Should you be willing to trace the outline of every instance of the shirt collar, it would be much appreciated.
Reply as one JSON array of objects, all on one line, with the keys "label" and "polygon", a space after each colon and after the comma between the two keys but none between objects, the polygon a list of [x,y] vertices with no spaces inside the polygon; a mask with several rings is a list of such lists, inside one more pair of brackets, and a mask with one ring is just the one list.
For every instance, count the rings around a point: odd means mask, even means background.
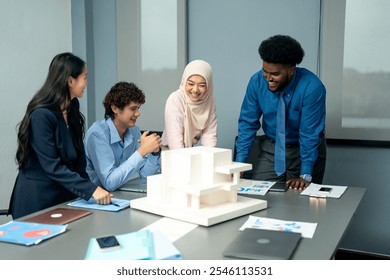
[{"label": "shirt collar", "polygon": [[[111,142],[110,144],[115,144],[113,143],[121,142],[122,140],[116,128],[114,123],[111,118],[108,118],[106,121],[107,124],[109,129]],[[124,142],[125,146],[132,142],[134,137],[133,136],[131,132],[131,128],[127,128],[124,135]]]},{"label": "shirt collar", "polygon": [[295,67],[293,76],[292,77],[292,78],[284,89],[283,91],[285,95],[291,92],[294,87],[294,85],[296,82],[297,71],[297,67]]}]

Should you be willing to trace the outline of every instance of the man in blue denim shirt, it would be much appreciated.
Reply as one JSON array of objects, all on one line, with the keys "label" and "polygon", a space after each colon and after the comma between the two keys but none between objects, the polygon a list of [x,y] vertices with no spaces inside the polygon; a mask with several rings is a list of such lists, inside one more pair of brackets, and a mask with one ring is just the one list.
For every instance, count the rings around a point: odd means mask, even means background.
[{"label": "man in blue denim shirt", "polygon": [[[289,36],[281,35],[275,35],[262,42],[259,47],[259,53],[263,63],[262,69],[253,75],[250,79],[242,105],[238,125],[238,137],[236,143],[236,162],[246,162],[250,150],[254,142],[258,130],[262,127],[265,135],[260,138],[258,161],[253,173],[253,180],[285,181],[290,188],[305,189],[311,182],[322,183],[323,176],[325,171],[326,151],[324,134],[325,126],[325,99],[326,89],[317,76],[305,68],[295,67],[303,60],[304,52],[299,42]],[[277,114],[279,98],[283,98],[285,106],[285,121],[284,125],[285,143],[285,167],[279,175],[275,172],[275,142],[277,138]]]},{"label": "man in blue denim shirt", "polygon": [[87,166],[86,170],[92,182],[97,183],[109,191],[115,191],[135,176],[138,175],[142,178],[155,174],[160,170],[160,149],[161,141],[160,137],[155,133],[148,135],[148,130],[141,134],[140,129],[135,125],[137,119],[140,115],[140,107],[145,101],[145,95],[134,83],[120,82],[112,87],[105,97],[103,104],[105,108],[105,119],[100,121],[96,121],[89,129],[84,140],[87,162]]}]

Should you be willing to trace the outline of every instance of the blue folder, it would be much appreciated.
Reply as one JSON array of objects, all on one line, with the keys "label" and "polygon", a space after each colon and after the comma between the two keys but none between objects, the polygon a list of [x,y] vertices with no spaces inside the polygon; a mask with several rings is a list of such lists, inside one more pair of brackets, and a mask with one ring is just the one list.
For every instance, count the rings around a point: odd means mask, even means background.
[{"label": "blue folder", "polygon": [[91,238],[88,247],[85,257],[86,260],[145,260],[154,258],[154,253],[153,234],[148,230],[143,230],[139,231],[123,234],[119,235],[115,235],[120,245],[121,246],[111,249],[101,249],[98,244],[95,238]]}]

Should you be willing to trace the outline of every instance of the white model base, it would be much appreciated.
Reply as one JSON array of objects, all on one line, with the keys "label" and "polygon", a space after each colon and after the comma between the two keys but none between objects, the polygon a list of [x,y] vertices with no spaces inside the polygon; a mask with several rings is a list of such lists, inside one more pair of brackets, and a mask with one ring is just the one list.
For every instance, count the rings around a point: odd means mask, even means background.
[{"label": "white model base", "polygon": [[232,203],[230,202],[223,203],[210,207],[205,207],[198,209],[187,208],[183,209],[178,209],[176,205],[172,203],[168,204],[159,205],[148,203],[147,197],[131,200],[131,208],[140,210],[171,218],[205,226],[209,226],[228,220],[267,208],[267,201],[247,197],[237,196],[237,202]]}]

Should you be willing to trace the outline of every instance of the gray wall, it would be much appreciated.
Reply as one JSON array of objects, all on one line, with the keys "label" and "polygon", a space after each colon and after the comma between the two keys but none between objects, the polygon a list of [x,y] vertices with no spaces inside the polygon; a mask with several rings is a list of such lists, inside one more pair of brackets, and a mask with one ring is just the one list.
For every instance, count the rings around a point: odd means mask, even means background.
[{"label": "gray wall", "polygon": [[[86,0],[82,1],[72,0],[73,46],[75,51],[86,52],[88,67],[88,93],[84,101],[88,99],[87,110],[88,128],[94,121],[104,118],[104,109],[101,103],[109,89],[118,81],[124,81],[133,82],[145,92],[146,102],[141,109],[141,115],[136,124],[144,130],[163,130],[164,112],[165,101],[170,93],[177,88],[186,62],[186,26],[185,1],[167,0],[163,2],[156,0],[143,1],[139,0]],[[176,53],[175,62],[170,65],[164,65],[165,58],[164,47]],[[146,64],[144,60],[150,60],[155,63],[153,68],[144,69]],[[176,5],[177,10],[184,11],[178,15],[168,8]],[[153,12],[149,13],[144,10],[147,4],[153,7]],[[151,34],[142,34],[148,24]],[[177,43],[169,39],[178,34]],[[145,43],[149,50],[148,57],[144,52]],[[84,25],[84,30],[78,27]],[[178,24],[171,24],[177,21]]]},{"label": "gray wall", "polygon": [[[237,120],[249,77],[256,71],[261,68],[261,62],[257,50],[259,43],[264,39],[276,33],[289,34],[299,40],[304,48],[306,55],[301,66],[306,67],[318,74],[320,26],[320,17],[321,1],[304,0],[288,1],[283,0],[271,1],[247,0],[243,1],[227,0],[188,0],[188,60],[199,59],[204,59],[210,62],[214,71],[215,94],[217,102],[219,146],[232,149],[237,131]],[[366,187],[367,192],[345,237],[341,244],[343,248],[361,251],[367,251],[377,254],[390,255],[388,239],[390,235],[390,223],[382,213],[390,213],[390,205],[385,200],[390,194],[390,190],[387,186],[389,165],[389,149],[381,148],[369,148],[354,146],[329,146],[327,166],[324,183],[329,184]]]},{"label": "gray wall", "polygon": [[88,70],[88,85],[83,98],[80,102],[82,111],[86,118],[86,123],[88,128],[95,120],[104,118],[104,110],[102,104],[103,98],[112,85],[116,83],[118,74],[117,68],[117,47],[116,0],[71,0],[72,10],[72,42],[73,52],[78,55],[86,58]]},{"label": "gray wall", "polygon": [[[261,61],[257,52],[258,44],[264,39],[276,33],[288,34],[300,41],[305,51],[305,57],[301,65],[308,68],[318,74],[320,53],[318,48],[320,35],[319,31],[321,0],[303,0],[288,1],[282,0],[270,1],[248,0],[241,1],[229,0],[188,0],[188,38],[189,60],[201,58],[209,61],[214,70],[215,95],[217,100],[219,147],[233,148],[234,138],[237,133],[237,122],[241,104],[249,77],[256,71],[261,68]],[[367,191],[346,235],[340,244],[341,248],[357,251],[367,251],[373,254],[386,255],[390,258],[390,220],[386,217],[390,212],[390,205],[387,200],[390,195],[389,183],[390,179],[390,152],[389,148],[352,146],[342,146],[328,145],[328,156],[324,184],[343,185],[354,187],[366,187]],[[326,95],[331,96],[333,91],[328,91]],[[328,103],[328,107],[333,105]]]},{"label": "gray wall", "polygon": [[238,1],[234,0],[188,0],[188,52],[189,60],[198,59],[203,59],[209,62],[213,68],[214,80],[214,89],[217,106],[218,130],[218,147],[233,149],[235,136],[237,135],[237,122],[241,105],[250,76],[262,68],[262,64],[257,50],[261,41],[275,34],[288,34],[296,38],[302,45],[306,53],[305,57],[301,65],[308,68],[316,73],[317,67],[320,15],[320,0],[296,0],[292,1],[280,0],[269,1],[249,0]]},{"label": "gray wall", "polygon": [[133,82],[145,93],[146,101],[141,108],[141,115],[137,120],[137,125],[143,130],[163,131],[164,125],[164,112],[166,100],[170,93],[177,89],[187,60],[186,49],[186,1],[178,0],[147,0],[131,0],[117,0],[117,33],[118,43],[117,50],[118,80],[123,81]]},{"label": "gray wall", "polygon": [[84,97],[82,105],[85,112],[88,127],[97,119],[102,119],[104,116],[104,110],[102,104],[103,98],[113,84],[117,82],[117,35],[116,12],[116,0],[72,0],[72,21],[73,47],[75,54],[86,54],[86,60],[88,68],[88,82],[87,93]]},{"label": "gray wall", "polygon": [[23,117],[28,102],[43,83],[46,77],[49,65],[53,57],[58,53],[72,50],[71,29],[71,8],[70,1],[65,0],[61,1],[43,0],[36,1],[24,0],[7,1],[0,0],[0,55],[1,59],[0,68],[0,92],[1,96],[0,109],[1,114],[0,123],[1,132],[0,159],[0,208],[8,208],[9,200],[17,172],[17,167],[15,163],[15,156],[17,140],[16,133],[16,127]]},{"label": "gray wall", "polygon": [[[117,48],[116,19],[116,5],[116,0],[89,0],[85,2],[93,3],[93,20],[87,28],[87,32],[91,36],[93,41],[89,41],[89,46],[93,46],[93,52],[89,55],[88,59],[94,63],[94,92],[90,94],[95,96],[94,104],[95,106],[95,115],[94,117],[92,108],[88,108],[89,116],[93,118],[100,119],[104,118],[104,110],[102,104],[103,98],[113,84],[117,82]],[[89,120],[91,125],[93,120]]]}]

